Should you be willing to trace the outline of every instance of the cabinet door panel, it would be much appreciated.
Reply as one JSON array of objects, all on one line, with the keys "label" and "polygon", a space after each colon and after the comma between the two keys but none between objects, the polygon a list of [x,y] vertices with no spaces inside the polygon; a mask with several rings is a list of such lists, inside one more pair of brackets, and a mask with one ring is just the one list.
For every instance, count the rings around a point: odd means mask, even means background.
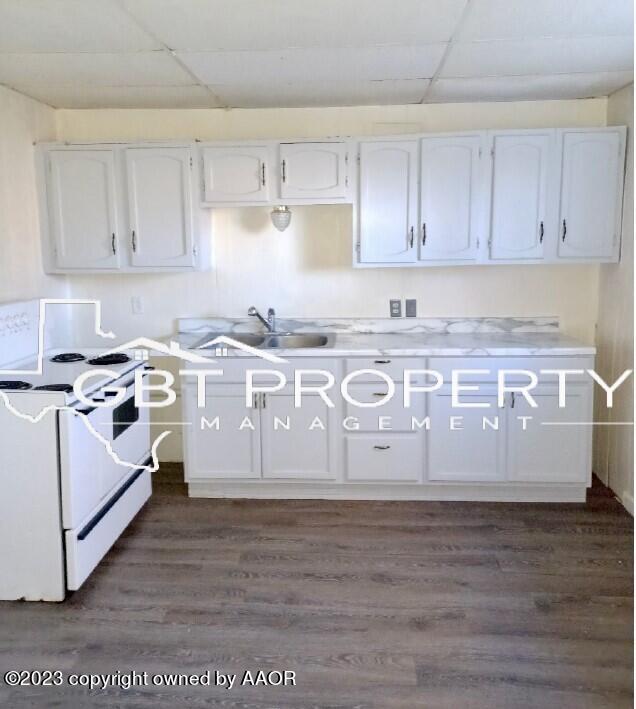
[{"label": "cabinet door panel", "polygon": [[[590,482],[591,466],[589,440],[589,426],[580,424],[590,423],[592,416],[590,387],[586,385],[570,385],[566,391],[565,408],[558,407],[558,387],[546,387],[530,392],[538,405],[534,409],[523,396],[515,395],[515,406],[507,409],[509,446],[508,461],[509,479],[521,482]],[[519,417],[532,417],[526,424],[526,431],[522,426],[522,421]]]},{"label": "cabinet door panel", "polygon": [[406,434],[372,434],[359,434],[345,436],[345,454],[346,477],[349,481],[372,482],[420,482],[423,468],[423,433],[408,433]]},{"label": "cabinet door panel", "polygon": [[[304,395],[301,408],[294,408],[294,395],[290,393],[265,394],[261,411],[262,423],[263,478],[332,479],[336,477],[335,464],[335,443],[336,423],[332,412],[319,396]],[[323,424],[324,430],[318,425],[310,429],[317,419]],[[289,431],[283,427],[289,423]]]},{"label": "cabinet door panel", "polygon": [[[185,420],[193,425],[184,427],[185,443],[185,463],[186,481],[213,478],[261,478],[260,447],[260,419],[258,410],[246,408],[243,392],[231,395],[207,394],[205,408],[196,408],[196,387],[184,387],[184,406]],[[201,428],[201,418],[205,417],[212,424],[218,415],[220,428]],[[252,428],[244,424],[246,416],[252,422]]]},{"label": "cabinet door panel", "polygon": [[280,145],[281,173],[280,193],[282,198],[323,200],[328,199],[344,200],[347,194],[346,175],[346,159],[347,147],[345,143],[284,143]]},{"label": "cabinet door panel", "polygon": [[475,258],[477,249],[477,237],[479,170],[479,157],[480,137],[472,136],[453,138],[424,138],[421,142],[420,180],[421,200],[421,223],[419,232],[420,260],[467,260]]},{"label": "cabinet door panel", "polygon": [[53,150],[48,153],[49,168],[48,177],[49,206],[56,265],[60,268],[99,269],[110,269],[119,267],[115,181],[114,154],[110,149],[94,150]]},{"label": "cabinet door panel", "polygon": [[619,150],[622,145],[619,131],[567,132],[563,133],[562,155],[561,199],[559,225],[558,256],[565,258],[610,258],[615,255],[618,242],[621,174],[622,162],[619,158]]},{"label": "cabinet door panel", "polygon": [[548,133],[538,134],[500,135],[493,137],[493,168],[490,235],[490,258],[495,259],[533,259],[542,258],[546,226],[546,209],[550,137]]},{"label": "cabinet door panel", "polygon": [[133,266],[156,267],[194,266],[193,239],[192,188],[190,162],[191,154],[188,148],[150,148],[130,148],[126,150],[126,159],[131,237],[132,261]]},{"label": "cabinet door panel", "polygon": [[413,263],[416,257],[415,238],[414,234],[417,222],[417,141],[363,141],[360,145],[360,189],[359,224],[360,262],[365,263]]},{"label": "cabinet door panel", "polygon": [[269,183],[270,177],[269,150],[267,146],[248,146],[206,147],[203,151],[204,180],[205,202],[212,204],[219,203],[256,204],[269,202]]},{"label": "cabinet door panel", "polygon": [[[471,392],[461,393],[460,402],[482,402],[491,404],[489,408],[452,408],[451,403],[451,395],[450,388],[444,387],[428,396],[428,414],[431,420],[431,429],[427,434],[426,442],[428,479],[434,481],[453,481],[472,482],[498,480],[505,478],[505,412],[497,407],[497,397],[495,387],[482,386],[482,392]],[[450,430],[450,417],[463,417],[461,430]],[[499,416],[499,430],[494,430],[483,423],[484,416],[493,421]]]}]

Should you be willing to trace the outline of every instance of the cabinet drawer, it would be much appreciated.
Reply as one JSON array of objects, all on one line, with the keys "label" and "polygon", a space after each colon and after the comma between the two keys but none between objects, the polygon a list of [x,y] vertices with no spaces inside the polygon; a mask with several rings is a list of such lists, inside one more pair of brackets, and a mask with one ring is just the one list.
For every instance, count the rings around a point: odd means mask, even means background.
[{"label": "cabinet drawer", "polygon": [[[480,382],[497,382],[498,370],[526,370],[534,372],[539,376],[542,383],[552,383],[557,382],[557,375],[540,374],[540,370],[547,369],[583,369],[592,368],[594,364],[594,356],[532,357],[431,357],[428,361],[428,369],[436,371],[443,375],[445,383],[451,383],[452,370],[469,370],[473,369],[488,370],[487,372],[476,374],[463,373],[459,375],[459,383]],[[510,373],[506,375],[506,383],[512,382],[527,383],[528,377],[521,374]],[[567,375],[566,381],[590,381],[587,374],[580,375]]]},{"label": "cabinet drawer", "polygon": [[[395,357],[385,357],[379,356],[374,358],[347,358],[345,362],[345,373],[349,374],[358,370],[364,370],[368,369],[382,372],[392,378],[393,382],[400,382],[404,380],[404,370],[411,369],[423,369],[427,366],[425,359],[421,358]],[[376,375],[368,374],[364,374],[354,378],[353,382],[377,382],[382,380]]]},{"label": "cabinet drawer", "polygon": [[133,473],[90,522],[80,528],[70,530],[65,533],[66,549],[67,585],[70,590],[77,590],[83,583],[151,495],[151,478],[149,470],[142,470]]},{"label": "cabinet drawer", "polygon": [[[209,382],[214,383],[244,383],[246,370],[272,370],[280,372],[287,378],[287,383],[294,384],[295,370],[323,370],[331,372],[337,378],[339,374],[339,361],[328,358],[321,358],[303,357],[291,359],[284,363],[275,363],[253,358],[238,357],[233,359],[220,360],[210,366],[211,369],[223,369],[223,376],[210,377]],[[325,377],[318,374],[308,373],[303,375],[303,382],[325,382]],[[254,381],[260,383],[268,381],[277,382],[278,378],[274,375],[263,375],[255,377]]]},{"label": "cabinet drawer", "polygon": [[412,433],[380,436],[376,435],[350,435],[345,437],[346,459],[346,479],[352,481],[376,481],[391,482],[398,481],[419,482],[424,464],[422,452],[424,436]]},{"label": "cabinet drawer", "polygon": [[[403,386],[397,384],[394,396],[383,405],[371,408],[362,407],[346,402],[346,416],[355,418],[359,427],[357,430],[364,432],[380,432],[379,417],[388,418],[386,431],[405,432],[412,432],[412,418],[416,417],[420,420],[424,417],[425,403],[424,394],[413,393],[410,408],[404,408]],[[364,403],[377,402],[387,391],[387,386],[383,383],[377,384],[359,384],[351,385],[348,389],[350,397],[356,401]]]}]

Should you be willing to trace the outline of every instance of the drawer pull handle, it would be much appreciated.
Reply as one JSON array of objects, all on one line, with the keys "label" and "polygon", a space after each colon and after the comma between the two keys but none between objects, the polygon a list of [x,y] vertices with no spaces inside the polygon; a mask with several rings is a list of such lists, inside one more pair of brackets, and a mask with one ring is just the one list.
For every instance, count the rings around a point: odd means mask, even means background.
[{"label": "drawer pull handle", "polygon": [[391,360],[375,360],[374,363],[377,364],[387,364],[391,363]]},{"label": "drawer pull handle", "polygon": [[388,392],[375,392],[374,391],[373,396],[378,397],[384,397],[388,395]]},{"label": "drawer pull handle", "polygon": [[382,446],[380,445],[374,445],[374,449],[379,450],[386,450],[390,449],[391,446],[389,445]]}]

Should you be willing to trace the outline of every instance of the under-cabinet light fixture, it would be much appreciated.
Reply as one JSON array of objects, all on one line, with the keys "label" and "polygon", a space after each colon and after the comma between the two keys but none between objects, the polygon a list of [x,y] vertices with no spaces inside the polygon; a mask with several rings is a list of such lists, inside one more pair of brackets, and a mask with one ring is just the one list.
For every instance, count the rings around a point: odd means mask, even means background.
[{"label": "under-cabinet light fixture", "polygon": [[282,232],[289,226],[292,214],[287,206],[280,205],[274,207],[270,215],[272,222],[276,229]]}]

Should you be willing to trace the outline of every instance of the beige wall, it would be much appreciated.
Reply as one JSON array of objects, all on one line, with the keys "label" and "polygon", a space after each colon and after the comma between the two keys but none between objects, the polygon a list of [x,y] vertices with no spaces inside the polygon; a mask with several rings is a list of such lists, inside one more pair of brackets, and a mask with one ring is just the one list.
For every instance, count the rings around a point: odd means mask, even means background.
[{"label": "beige wall", "polygon": [[[597,344],[598,350],[597,369],[606,381],[615,381],[624,370],[634,368],[634,342],[634,180],[633,167],[634,88],[633,84],[611,95],[608,101],[608,125],[628,125],[628,148],[622,232],[622,252],[620,264],[604,265],[600,268]],[[633,514],[634,507],[633,490],[633,426],[602,426],[596,428],[594,444],[594,470],[614,491]],[[633,378],[629,383],[618,390],[613,409],[609,410],[604,405],[603,397],[596,397],[596,419],[612,423],[634,421]]]},{"label": "beige wall", "polygon": [[[284,316],[387,316],[389,298],[417,297],[420,316],[507,316],[558,315],[566,332],[592,343],[597,309],[598,266],[516,266],[456,268],[355,270],[351,266],[351,206],[293,208],[292,226],[282,234],[274,231],[265,208],[215,210],[213,217],[215,267],[208,273],[178,275],[73,277],[73,295],[103,298],[108,323],[122,338],[142,334],[159,336],[171,333],[176,317],[187,315],[244,315],[249,305],[273,306]],[[59,140],[196,138],[207,139],[289,137],[461,130],[465,129],[605,125],[606,99],[568,101],[307,109],[249,110],[63,110],[56,112]],[[131,296],[142,296],[145,309],[143,316],[131,316]]]},{"label": "beige wall", "polygon": [[45,276],[42,269],[33,151],[33,141],[54,140],[56,133],[54,110],[20,94],[0,86],[0,302],[43,297],[61,297],[65,295],[66,278]]}]

